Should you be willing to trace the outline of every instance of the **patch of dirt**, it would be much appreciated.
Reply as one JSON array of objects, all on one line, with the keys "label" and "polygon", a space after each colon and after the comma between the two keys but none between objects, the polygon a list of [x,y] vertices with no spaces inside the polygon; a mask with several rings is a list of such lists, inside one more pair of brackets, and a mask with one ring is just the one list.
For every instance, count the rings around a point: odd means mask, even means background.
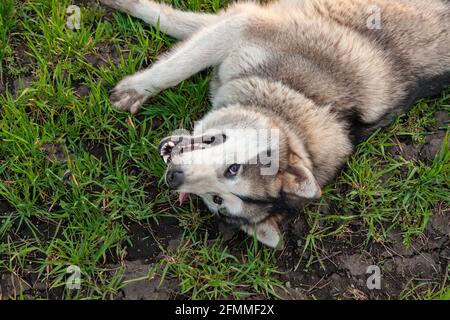
[{"label": "patch of dirt", "polygon": [[124,280],[124,286],[121,293],[116,299],[131,300],[165,300],[176,297],[180,290],[178,283],[178,280],[165,278],[163,282],[158,274],[162,274],[162,270],[158,270],[158,273],[150,271],[152,265],[139,260],[135,261],[124,261],[125,272],[123,280]]},{"label": "patch of dirt", "polygon": [[59,288],[49,289],[51,284],[41,279],[37,271],[33,269],[33,266],[27,266],[20,274],[14,273],[6,273],[0,274],[0,300],[13,299],[19,299],[22,295],[25,300],[44,299],[53,299],[51,300],[61,299],[63,291],[61,287]]},{"label": "patch of dirt", "polygon": [[160,300],[177,298],[179,294],[179,280],[166,276],[163,280],[160,276],[163,272],[160,265],[156,264],[163,258],[166,253],[177,249],[181,239],[182,230],[179,226],[178,220],[174,218],[160,218],[158,222],[140,224],[130,220],[126,220],[125,223],[130,237],[130,241],[123,242],[122,246],[125,250],[124,258],[120,264],[112,265],[113,270],[123,266],[125,271],[123,278],[123,287],[120,293],[115,299],[132,300]]},{"label": "patch of dirt", "polygon": [[21,77],[14,80],[12,85],[12,89],[13,95],[15,98],[18,96],[19,92],[31,86],[32,82],[36,81],[38,79],[34,76],[24,76],[26,77]]},{"label": "patch of dirt", "polygon": [[14,208],[5,200],[1,198],[0,199],[0,214],[9,213],[14,211]]},{"label": "patch of dirt", "polygon": [[441,110],[435,112],[434,116],[438,125],[441,127],[442,125],[442,127],[450,124],[450,113]]},{"label": "patch of dirt", "polygon": [[420,153],[424,161],[428,163],[431,163],[439,152],[444,141],[446,134],[445,130],[441,130],[431,135],[429,135],[425,137],[426,143],[422,148]]},{"label": "patch of dirt", "polygon": [[[28,225],[24,223],[19,224],[20,220],[15,220],[12,224],[11,229],[2,237],[0,237],[0,242],[11,242],[19,243],[25,241],[29,241],[34,242],[38,236],[39,242],[44,243],[52,239],[61,237],[65,224],[64,220],[60,220],[59,222],[42,218],[43,217],[33,216],[29,218],[30,224],[34,225],[33,231]],[[2,221],[2,216],[6,216],[10,213],[14,213],[16,210],[5,201],[0,201],[0,224]],[[32,260],[36,258],[46,258],[41,252],[34,251],[27,258],[32,265]],[[48,209],[50,213],[60,208],[58,204],[54,204]],[[7,204],[3,206],[4,202]],[[0,259],[2,259],[1,254]]]},{"label": "patch of dirt", "polygon": [[127,228],[131,243],[124,243],[123,245],[126,249],[126,254],[125,259],[130,261],[141,260],[148,262],[157,262],[156,258],[165,250],[168,248],[170,243],[179,239],[182,233],[178,220],[174,218],[163,218],[158,219],[158,222],[154,222],[147,224],[139,224],[130,220],[125,221],[125,225]]},{"label": "patch of dirt", "polygon": [[8,69],[5,67],[0,71],[1,75],[0,80],[0,95],[5,94],[7,87],[11,93],[16,97],[19,90],[29,87],[31,82],[36,80],[36,75],[31,74],[32,66],[36,64],[36,60],[30,55],[26,51],[26,46],[16,42],[15,46],[17,46],[12,52],[14,68],[22,70],[20,78],[15,78],[8,73]]},{"label": "patch of dirt", "polygon": [[60,143],[45,142],[41,144],[41,149],[44,153],[46,157],[47,160],[53,163],[56,162],[62,163],[66,163],[68,160],[68,156],[65,151],[64,146],[64,144]]},{"label": "patch of dirt", "polygon": [[[121,59],[121,52],[117,49],[115,45],[111,43],[99,43],[95,49],[95,53],[91,53],[85,56],[86,61],[93,66],[98,67],[102,66],[107,67],[120,63]],[[125,61],[127,53],[123,52],[124,57]]]},{"label": "patch of dirt", "polygon": [[89,96],[90,91],[88,86],[84,84],[79,82],[75,82],[73,86],[73,91],[76,97],[81,98],[83,98]]},{"label": "patch of dirt", "polygon": [[[108,157],[107,159],[107,155],[104,144],[97,141],[91,140],[86,140],[81,142],[83,149],[84,149],[93,156],[98,159],[104,163],[107,163]],[[112,162],[115,162],[117,154],[113,153]]]},{"label": "patch of dirt", "polygon": [[402,157],[406,160],[411,161],[416,161],[420,160],[427,164],[431,164],[440,150],[446,136],[446,130],[441,128],[445,128],[448,126],[450,117],[449,113],[442,111],[438,111],[434,114],[438,128],[425,136],[425,144],[415,143],[408,137],[403,136],[395,139],[396,145],[386,148],[386,153],[396,158],[398,157]]}]

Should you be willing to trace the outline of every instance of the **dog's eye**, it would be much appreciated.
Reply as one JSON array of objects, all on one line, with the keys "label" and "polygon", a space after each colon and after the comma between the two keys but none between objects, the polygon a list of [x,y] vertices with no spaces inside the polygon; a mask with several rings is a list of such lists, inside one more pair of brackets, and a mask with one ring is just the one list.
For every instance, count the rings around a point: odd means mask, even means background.
[{"label": "dog's eye", "polygon": [[220,197],[216,195],[214,196],[213,197],[213,202],[218,205],[221,205],[223,203],[223,199]]},{"label": "dog's eye", "polygon": [[235,176],[238,172],[240,168],[240,164],[232,164],[232,165],[228,167],[224,175],[226,176],[224,177],[231,177]]}]

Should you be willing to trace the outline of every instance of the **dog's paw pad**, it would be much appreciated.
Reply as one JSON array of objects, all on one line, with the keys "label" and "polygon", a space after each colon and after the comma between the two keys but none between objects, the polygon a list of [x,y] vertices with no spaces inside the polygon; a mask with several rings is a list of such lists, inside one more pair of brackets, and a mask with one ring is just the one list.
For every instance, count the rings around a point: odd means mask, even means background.
[{"label": "dog's paw pad", "polygon": [[122,110],[131,112],[133,115],[137,112],[149,96],[138,93],[135,89],[127,89],[123,90],[119,89],[114,89],[110,97],[111,103],[116,107]]}]

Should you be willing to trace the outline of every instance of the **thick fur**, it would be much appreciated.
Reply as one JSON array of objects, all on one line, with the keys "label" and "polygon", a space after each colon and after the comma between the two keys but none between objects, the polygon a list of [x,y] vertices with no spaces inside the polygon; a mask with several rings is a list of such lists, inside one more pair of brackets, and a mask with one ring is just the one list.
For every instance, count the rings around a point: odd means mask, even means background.
[{"label": "thick fur", "polygon": [[[212,110],[195,127],[194,134],[201,135],[204,130],[234,128],[278,128],[281,133],[278,153],[280,164],[279,172],[272,176],[261,176],[250,166],[243,166],[238,179],[231,183],[222,178],[223,167],[203,165],[184,170],[189,173],[186,181],[179,191],[195,193],[202,197],[211,210],[219,214],[225,210],[225,219],[239,222],[247,233],[255,233],[262,242],[274,247],[279,243],[279,234],[273,212],[280,213],[280,202],[288,207],[296,207],[306,198],[314,198],[320,196],[320,188],[334,177],[353,151],[355,144],[368,136],[375,129],[386,125],[397,115],[408,110],[416,99],[437,93],[450,85],[450,2],[445,0],[282,0],[263,5],[251,2],[235,4],[216,15],[177,11],[168,6],[145,0],[101,0],[106,4],[140,18],[154,25],[159,24],[162,30],[184,42],[148,69],[121,81],[111,95],[112,104],[122,109],[137,112],[146,99],[208,67],[215,67],[211,87]],[[212,202],[211,194],[218,194],[226,201],[222,209]],[[380,18],[375,29],[367,23],[378,12]]]}]

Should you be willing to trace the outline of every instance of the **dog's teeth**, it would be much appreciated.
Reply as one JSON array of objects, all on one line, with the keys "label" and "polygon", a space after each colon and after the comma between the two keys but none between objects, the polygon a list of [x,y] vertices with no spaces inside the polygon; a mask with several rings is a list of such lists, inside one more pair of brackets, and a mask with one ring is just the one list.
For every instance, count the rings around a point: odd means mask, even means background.
[{"label": "dog's teeth", "polygon": [[164,155],[163,158],[164,162],[167,164],[169,160],[170,156],[168,155]]},{"label": "dog's teeth", "polygon": [[161,151],[160,152],[161,156],[164,156],[171,153],[172,150],[175,145],[173,142],[167,142],[161,147]]}]

